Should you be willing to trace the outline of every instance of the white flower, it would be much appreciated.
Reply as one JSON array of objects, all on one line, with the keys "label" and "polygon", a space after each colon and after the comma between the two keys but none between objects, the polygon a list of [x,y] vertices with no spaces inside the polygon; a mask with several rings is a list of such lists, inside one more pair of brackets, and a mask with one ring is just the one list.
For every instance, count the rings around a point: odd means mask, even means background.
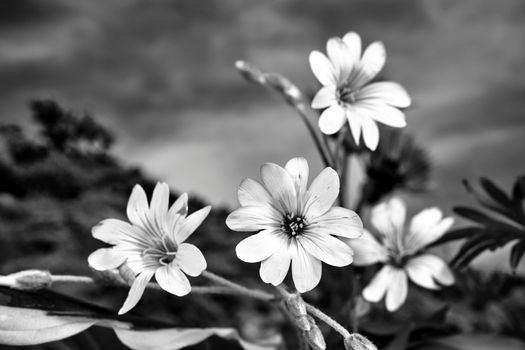
[{"label": "white flower", "polygon": [[359,145],[361,129],[366,146],[371,150],[375,150],[378,144],[379,138],[378,122],[394,127],[406,127],[405,115],[397,108],[407,108],[411,102],[410,97],[402,86],[394,82],[381,82],[369,83],[381,70],[385,63],[386,53],[384,46],[381,42],[374,42],[368,46],[361,57],[361,39],[357,33],[349,32],[342,39],[335,37],[328,40],[327,45],[327,56],[318,51],[311,52],[309,59],[311,68],[314,74],[323,86],[317,93],[312,102],[312,107],[318,109],[328,108],[320,115],[319,126],[322,132],[329,135],[338,132],[343,126],[347,120],[355,141]]},{"label": "white flower", "polygon": [[127,205],[127,215],[130,223],[115,219],[105,219],[92,229],[92,236],[114,247],[98,249],[89,256],[88,262],[95,270],[105,270],[117,268],[124,263],[133,271],[136,277],[132,285],[127,298],[119,312],[121,314],[127,312],[137,304],[153,275],[160,287],[170,293],[180,296],[188,294],[191,290],[191,286],[185,274],[198,277],[207,266],[206,261],[200,250],[194,245],[184,242],[196,229],[208,215],[211,207],[205,207],[186,217],[188,208],[187,202],[188,198],[185,193],[178,198],[168,210],[169,196],[169,186],[164,183],[158,183],[154,190],[149,208],[146,195],[142,187],[138,184],[134,187]]},{"label": "white flower", "polygon": [[403,304],[407,296],[408,278],[416,284],[422,287],[435,290],[441,288],[441,285],[450,285],[454,283],[454,276],[445,262],[440,257],[422,252],[425,247],[440,238],[453,224],[453,217],[443,218],[442,212],[437,208],[428,208],[413,217],[406,231],[405,226],[406,206],[400,199],[393,198],[389,201],[380,204],[373,208],[371,214],[371,222],[380,234],[381,243],[377,241],[371,233],[365,229],[363,235],[358,239],[347,242],[355,250],[354,265],[370,265],[380,262],[385,264],[363,291],[363,297],[370,302],[379,302],[386,293],[386,308],[390,311],[395,311]]},{"label": "white flower", "polygon": [[247,232],[254,231],[260,232],[241,241],[235,249],[240,260],[251,263],[261,262],[260,275],[263,281],[277,286],[283,282],[291,265],[293,280],[296,288],[301,293],[313,289],[319,282],[321,277],[322,261],[333,266],[346,266],[353,262],[353,252],[350,247],[332,235],[349,238],[359,237],[362,232],[362,224],[358,215],[352,211],[341,207],[331,207],[339,194],[339,177],[332,168],[325,168],[313,181],[307,190],[309,169],[305,158],[294,158],[289,161],[284,168],[272,163],[265,164],[261,168],[262,185],[251,179],[244,180],[239,187],[238,196],[241,207],[230,214],[225,222],[231,230]]}]

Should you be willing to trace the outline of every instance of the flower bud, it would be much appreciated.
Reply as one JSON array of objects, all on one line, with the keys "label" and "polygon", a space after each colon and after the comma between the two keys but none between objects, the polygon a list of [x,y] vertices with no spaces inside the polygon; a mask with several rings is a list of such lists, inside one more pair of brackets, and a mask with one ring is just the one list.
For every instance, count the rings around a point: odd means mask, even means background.
[{"label": "flower bud", "polygon": [[237,69],[245,79],[251,82],[263,85],[265,84],[265,75],[259,68],[252,64],[241,60],[235,61],[235,66]]},{"label": "flower bud", "polygon": [[52,277],[49,271],[39,270],[25,270],[18,272],[0,277],[0,285],[4,285],[14,289],[25,290],[37,290],[47,288],[51,286],[52,282]]},{"label": "flower bud", "polygon": [[131,286],[133,283],[135,279],[135,274],[128,265],[125,263],[118,267],[118,271],[125,283]]},{"label": "flower bud", "polygon": [[377,350],[377,347],[369,340],[365,337],[360,334],[356,333],[353,333],[348,337],[344,339],[344,345],[346,350]]},{"label": "flower bud", "polygon": [[119,270],[114,269],[110,270],[99,271],[94,269],[91,269],[94,277],[98,282],[104,285],[115,286],[120,286],[128,284],[121,275]]},{"label": "flower bud", "polygon": [[281,75],[276,73],[268,73],[264,75],[266,80],[266,85],[272,88],[281,94],[289,104],[293,105],[298,106],[303,104],[303,96],[299,88],[289,81],[288,79]]},{"label": "flower bud", "polygon": [[309,331],[311,327],[310,323],[307,317],[306,305],[300,294],[294,294],[286,299],[286,305],[287,309],[293,317],[296,324],[298,328],[304,331]]},{"label": "flower bud", "polygon": [[310,329],[309,331],[305,331],[306,338],[311,348],[315,350],[325,350],[326,348],[326,343],[323,335],[321,331],[312,317],[308,315],[307,318],[310,325]]}]

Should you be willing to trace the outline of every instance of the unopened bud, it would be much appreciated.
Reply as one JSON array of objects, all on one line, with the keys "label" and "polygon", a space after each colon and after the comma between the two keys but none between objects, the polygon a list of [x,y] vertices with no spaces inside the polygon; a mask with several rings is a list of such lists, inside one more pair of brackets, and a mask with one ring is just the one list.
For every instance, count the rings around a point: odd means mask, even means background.
[{"label": "unopened bud", "polygon": [[119,271],[115,269],[100,271],[93,269],[92,270],[93,275],[97,282],[98,282],[104,285],[116,286],[127,285],[128,283],[124,280]]},{"label": "unopened bud", "polygon": [[307,315],[306,307],[305,303],[300,294],[294,294],[286,299],[286,308],[290,313],[294,320],[298,328],[304,331],[309,331],[311,327]]},{"label": "unopened bud", "polygon": [[303,102],[303,96],[299,88],[289,81],[288,79],[281,75],[276,73],[267,73],[265,75],[266,85],[272,88],[280,93],[285,99],[288,103],[297,106],[301,105]]},{"label": "unopened bud", "polygon": [[377,350],[377,347],[369,340],[365,337],[360,334],[356,333],[353,333],[348,337],[344,339],[344,345],[346,350]]},{"label": "unopened bud", "polygon": [[131,268],[126,264],[125,263],[118,267],[119,274],[125,282],[126,284],[131,285],[132,285],[135,279],[135,274]]},{"label": "unopened bud", "polygon": [[265,75],[259,68],[252,64],[241,60],[235,61],[235,66],[237,69],[246,80],[259,84],[264,85],[265,83]]},{"label": "unopened bud", "polygon": [[305,332],[306,338],[311,348],[315,350],[325,350],[326,348],[326,343],[323,335],[321,331],[312,317],[308,315],[307,317],[310,325],[310,330]]},{"label": "unopened bud", "polygon": [[25,270],[18,272],[0,277],[0,285],[8,286],[8,287],[21,290],[37,290],[47,288],[51,286],[52,282],[52,277],[49,271],[41,270]]}]

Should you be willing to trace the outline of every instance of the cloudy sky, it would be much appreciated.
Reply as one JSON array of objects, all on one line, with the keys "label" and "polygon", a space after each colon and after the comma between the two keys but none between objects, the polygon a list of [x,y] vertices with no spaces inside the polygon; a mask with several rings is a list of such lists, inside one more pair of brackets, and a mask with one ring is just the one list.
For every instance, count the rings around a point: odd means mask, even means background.
[{"label": "cloudy sky", "polygon": [[312,143],[299,119],[275,96],[242,80],[233,67],[233,62],[240,58],[251,61],[266,69],[281,72],[306,90],[314,90],[316,82],[309,69],[307,57],[312,49],[324,50],[326,39],[352,30],[360,33],[366,43],[381,39],[387,47],[388,59],[383,75],[404,85],[413,97],[414,105],[407,113],[409,128],[430,151],[436,165],[435,190],[430,194],[413,198],[414,206],[439,204],[449,209],[452,203],[471,203],[461,185],[461,178],[475,179],[480,175],[490,176],[508,188],[516,175],[524,172],[525,104],[525,2],[518,0],[422,0],[405,1],[375,0],[333,1],[300,0],[261,1],[251,0],[179,1],[106,0],[102,2],[59,0],[0,1],[0,120],[28,122],[27,100],[40,97],[53,97],[67,107],[80,112],[89,111],[117,134],[118,142],[114,151],[128,163],[141,165],[153,176],[167,181],[176,189],[199,194],[215,204],[235,204],[235,188],[244,177],[257,177],[260,164],[270,161],[280,163],[299,154],[310,159],[312,171],[318,172],[321,165]]}]

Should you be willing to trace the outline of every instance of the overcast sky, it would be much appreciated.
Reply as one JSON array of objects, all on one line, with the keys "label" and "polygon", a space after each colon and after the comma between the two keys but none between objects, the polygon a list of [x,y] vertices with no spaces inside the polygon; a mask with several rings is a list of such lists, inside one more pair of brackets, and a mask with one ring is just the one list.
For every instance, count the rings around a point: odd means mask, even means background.
[{"label": "overcast sky", "polygon": [[438,204],[449,210],[453,203],[473,203],[461,186],[461,178],[475,179],[480,175],[492,177],[508,188],[517,174],[524,173],[525,107],[525,4],[522,0],[332,1],[266,1],[226,0],[204,1],[124,1],[16,0],[0,2],[0,120],[23,122],[28,120],[27,100],[40,97],[54,97],[65,106],[79,112],[88,111],[116,133],[118,140],[114,152],[128,163],[140,165],[151,175],[168,182],[173,188],[198,194],[215,204],[236,204],[235,194],[237,185],[245,177],[258,177],[259,165],[269,161],[282,164],[291,157],[301,155],[308,158],[313,172],[319,172],[321,164],[312,143],[299,119],[275,96],[242,80],[232,66],[236,59],[247,59],[269,70],[281,72],[306,90],[315,89],[316,82],[307,64],[310,50],[323,50],[329,36],[341,36],[349,30],[360,32],[366,43],[380,39],[386,44],[388,59],[383,75],[404,85],[413,97],[414,105],[407,113],[409,128],[430,151],[437,167],[435,174],[436,190],[427,195],[414,197],[412,207]]}]

